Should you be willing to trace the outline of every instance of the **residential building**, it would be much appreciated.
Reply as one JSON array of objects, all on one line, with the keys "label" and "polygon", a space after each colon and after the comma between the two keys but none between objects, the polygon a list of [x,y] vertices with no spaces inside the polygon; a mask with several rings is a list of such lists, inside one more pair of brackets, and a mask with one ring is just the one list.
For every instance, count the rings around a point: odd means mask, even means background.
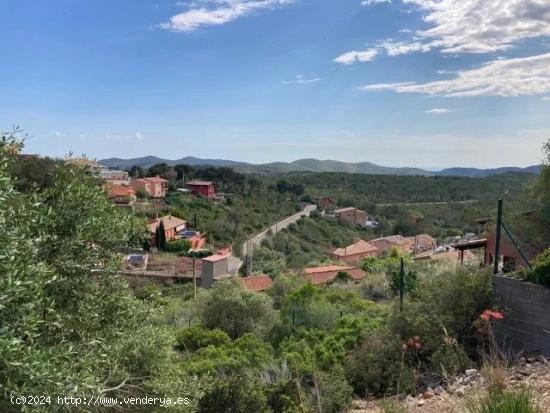
[{"label": "residential building", "polygon": [[353,264],[357,263],[366,257],[376,256],[378,252],[378,248],[374,245],[370,243],[363,240],[357,238],[354,243],[350,245],[343,248],[339,248],[331,253],[332,257],[338,260],[346,262],[348,264]]},{"label": "residential building", "polygon": [[357,282],[364,278],[366,275],[365,271],[352,266],[338,265],[330,265],[328,266],[312,267],[304,269],[305,276],[314,284],[326,284],[334,281],[339,273],[342,272],[349,274],[353,281]]},{"label": "residential building", "polygon": [[107,183],[104,186],[108,198],[114,203],[120,205],[133,205],[136,200],[136,193],[134,188],[128,185],[115,185]]},{"label": "residential building", "polygon": [[[521,254],[504,230],[501,233],[499,261],[501,270],[504,272],[511,272],[527,266],[527,264]],[[496,233],[492,232],[487,237],[485,253],[485,261],[487,265],[493,265],[496,245]],[[527,260],[531,261],[541,252],[532,246],[522,243],[518,243]]]},{"label": "residential building", "polygon": [[231,278],[231,275],[229,275],[229,255],[213,255],[202,259],[201,286],[204,288],[210,288],[213,284],[216,281],[224,279]]},{"label": "residential building", "polygon": [[194,195],[202,197],[209,199],[213,199],[215,196],[215,190],[213,182],[209,181],[190,181],[186,183],[186,187],[191,190]]},{"label": "residential building", "polygon": [[413,254],[417,254],[423,252],[436,250],[435,249],[437,246],[437,242],[434,238],[427,234],[419,234],[414,236],[407,238],[412,245],[412,250]]},{"label": "residential building", "polygon": [[395,249],[402,252],[410,252],[412,248],[413,244],[410,240],[400,235],[392,235],[394,236],[383,237],[372,240],[368,242],[378,248],[378,253],[382,254]]},{"label": "residential building", "polygon": [[106,182],[116,185],[129,185],[130,181],[129,176],[127,171],[117,170],[112,170],[104,167],[103,166],[99,172],[99,177]]},{"label": "residential building", "polygon": [[268,275],[262,274],[263,275],[252,276],[240,278],[239,277],[238,281],[244,287],[250,290],[257,292],[261,292],[266,290],[270,288],[273,284],[272,279]]},{"label": "residential building", "polygon": [[363,211],[353,207],[349,207],[340,209],[334,211],[336,217],[340,220],[348,223],[352,225],[361,226],[366,226],[367,221],[369,216]]},{"label": "residential building", "polygon": [[149,197],[154,198],[164,198],[168,189],[168,180],[155,176],[157,177],[151,177],[136,179],[131,181],[131,186],[138,191],[144,191]]},{"label": "residential building", "polygon": [[333,198],[325,197],[320,197],[316,199],[316,203],[319,209],[322,210],[329,209],[333,208],[336,204],[335,200]]},{"label": "residential building", "polygon": [[153,220],[148,223],[148,227],[151,238],[151,245],[156,246],[156,233],[157,229],[161,222],[163,223],[165,234],[166,240],[174,240],[177,236],[178,232],[185,230],[187,222],[185,220],[175,217],[171,215],[167,215]]}]

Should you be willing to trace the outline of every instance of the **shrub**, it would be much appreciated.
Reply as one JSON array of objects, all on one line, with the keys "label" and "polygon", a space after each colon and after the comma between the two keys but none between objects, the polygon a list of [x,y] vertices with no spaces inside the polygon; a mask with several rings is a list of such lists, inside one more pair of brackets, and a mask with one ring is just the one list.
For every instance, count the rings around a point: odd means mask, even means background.
[{"label": "shrub", "polygon": [[338,413],[346,411],[351,405],[352,401],[352,388],[347,382],[342,372],[338,370],[333,370],[328,372],[322,371],[316,372],[314,376],[314,385],[311,391],[311,405],[322,407],[318,410],[324,413]]},{"label": "shrub", "polygon": [[176,333],[176,344],[175,348],[180,351],[194,352],[200,349],[211,345],[216,346],[227,344],[230,340],[229,336],[224,332],[218,329],[210,330],[204,328],[200,326],[193,326],[193,327],[181,329]]},{"label": "shrub", "polygon": [[196,304],[197,314],[203,325],[208,328],[218,328],[224,331],[232,338],[236,338],[246,333],[252,333],[263,337],[271,330],[278,321],[278,313],[273,308],[271,298],[264,294],[259,294],[245,289],[235,280],[218,282],[209,290],[201,291]]},{"label": "shrub", "polygon": [[189,241],[185,239],[180,239],[176,240],[170,241],[165,244],[164,251],[168,252],[177,253],[185,253],[189,251],[190,245]]},{"label": "shrub", "polygon": [[386,275],[381,272],[375,272],[373,273],[367,273],[367,275],[360,285],[360,289],[364,297],[370,300],[376,301],[388,298],[391,293],[387,281]]},{"label": "shrub", "polygon": [[160,292],[158,288],[155,284],[151,283],[148,284],[144,285],[137,288],[136,289],[134,293],[136,297],[137,298],[141,300],[151,301],[160,296]]},{"label": "shrub", "polygon": [[536,283],[541,284],[547,287],[550,287],[550,248],[548,248],[535,259],[532,270],[527,272],[527,280]]},{"label": "shrub", "polygon": [[384,395],[395,392],[397,388],[398,379],[400,375],[401,351],[401,341],[399,336],[389,331],[379,330],[369,334],[363,339],[362,343],[349,354],[345,362],[345,369],[346,375],[353,387],[356,394],[363,396],[370,395]]},{"label": "shrub", "polygon": [[267,399],[261,384],[257,381],[241,375],[227,377],[221,377],[213,382],[212,386],[199,401],[198,413],[217,413],[222,412],[245,413],[268,413],[270,410],[268,406]]},{"label": "shrub", "polygon": [[467,410],[470,413],[541,413],[534,400],[532,393],[528,390],[522,389],[523,390],[507,391],[492,391],[486,398],[468,403]]}]

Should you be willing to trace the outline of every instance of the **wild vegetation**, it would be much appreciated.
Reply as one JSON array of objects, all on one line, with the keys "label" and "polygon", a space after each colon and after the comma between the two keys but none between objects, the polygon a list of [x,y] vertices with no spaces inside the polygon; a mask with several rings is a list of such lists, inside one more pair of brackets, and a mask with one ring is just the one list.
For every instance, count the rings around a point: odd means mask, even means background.
[{"label": "wild vegetation", "polygon": [[[141,246],[147,235],[140,214],[128,214],[108,202],[96,180],[85,168],[63,163],[52,165],[50,180],[44,186],[24,185],[18,191],[12,170],[20,144],[10,136],[4,136],[0,148],[0,223],[0,241],[3,246],[0,267],[0,368],[1,410],[11,409],[10,396],[33,394],[91,396],[156,396],[189,397],[190,405],[169,407],[169,411],[202,412],[345,412],[356,397],[415,394],[435,385],[447,383],[451,377],[472,366],[481,366],[491,350],[491,338],[487,333],[488,313],[493,307],[488,271],[449,264],[416,264],[406,260],[406,288],[402,307],[399,300],[396,274],[401,256],[395,252],[383,258],[365,260],[362,264],[369,274],[357,285],[340,276],[330,285],[314,286],[292,269],[325,260],[327,250],[348,243],[356,235],[375,235],[315,215],[270,238],[255,254],[255,265],[272,276],[275,285],[266,293],[250,292],[235,281],[220,281],[194,299],[192,286],[176,284],[168,288],[149,284],[130,286],[117,274],[124,251]],[[226,205],[172,195],[163,207],[192,221],[196,211],[198,226],[209,229],[216,242],[231,242],[265,225],[266,220],[294,211],[300,198],[316,195],[314,184],[301,180],[267,181],[250,191],[250,176],[241,183],[235,175],[234,195],[227,194]],[[512,405],[511,412],[533,411],[524,395],[501,393],[472,406],[472,412],[498,411]],[[548,188],[545,173],[536,183],[532,203],[545,210]],[[547,254],[540,257],[532,274],[546,274]],[[222,221],[222,229],[207,226]],[[545,236],[539,226],[530,230]],[[490,190],[482,183],[478,191]],[[230,214],[243,214],[231,221]]]}]

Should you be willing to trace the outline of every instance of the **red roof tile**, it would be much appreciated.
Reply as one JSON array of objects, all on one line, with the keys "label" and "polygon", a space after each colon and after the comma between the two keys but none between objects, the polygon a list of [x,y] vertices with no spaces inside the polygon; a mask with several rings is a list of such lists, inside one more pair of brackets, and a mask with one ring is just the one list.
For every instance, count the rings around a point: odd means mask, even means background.
[{"label": "red roof tile", "polygon": [[346,266],[332,265],[330,266],[313,267],[304,269],[304,272],[313,284],[324,284],[334,280],[339,272],[344,272],[349,274],[354,281],[360,280],[366,276],[366,274],[363,270],[350,266]]},{"label": "red roof tile", "polygon": [[268,289],[272,286],[272,282],[271,278],[267,275],[258,275],[260,276],[255,276],[239,278],[238,281],[246,288],[258,292],[264,291]]},{"label": "red roof tile", "polygon": [[370,243],[360,239],[354,243],[344,248],[339,248],[334,251],[333,254],[339,257],[354,256],[352,255],[369,253],[378,251],[378,248],[374,245]]}]

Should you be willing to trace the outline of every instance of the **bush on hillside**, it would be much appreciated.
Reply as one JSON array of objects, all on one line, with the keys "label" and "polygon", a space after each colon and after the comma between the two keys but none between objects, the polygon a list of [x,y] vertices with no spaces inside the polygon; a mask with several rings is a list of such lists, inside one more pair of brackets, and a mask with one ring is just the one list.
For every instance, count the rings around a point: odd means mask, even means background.
[{"label": "bush on hillside", "polygon": [[175,240],[169,241],[165,244],[164,251],[174,253],[178,253],[183,254],[188,252],[190,247],[190,244],[188,240],[184,239],[177,239],[179,240]]},{"label": "bush on hillside", "polygon": [[536,258],[534,262],[530,271],[527,271],[526,278],[529,281],[543,285],[550,288],[550,248],[548,248]]},{"label": "bush on hillside", "polygon": [[247,333],[251,333],[264,337],[278,323],[279,319],[277,311],[273,309],[273,304],[271,299],[268,295],[256,293],[245,289],[235,280],[216,282],[211,289],[200,291],[196,304],[197,315],[203,325],[207,328],[223,330],[233,339]]}]

